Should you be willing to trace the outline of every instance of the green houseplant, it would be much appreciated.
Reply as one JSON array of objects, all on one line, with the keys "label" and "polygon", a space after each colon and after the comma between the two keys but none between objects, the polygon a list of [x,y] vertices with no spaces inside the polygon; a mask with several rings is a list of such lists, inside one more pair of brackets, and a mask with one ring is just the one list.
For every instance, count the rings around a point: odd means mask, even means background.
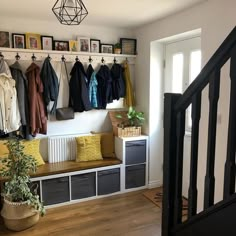
[{"label": "green houseplant", "polygon": [[37,223],[40,213],[42,217],[45,213],[45,209],[36,192],[37,189],[31,189],[30,173],[35,172],[37,167],[37,163],[35,159],[30,155],[26,155],[23,151],[24,147],[21,143],[18,138],[12,138],[7,141],[6,145],[9,151],[8,156],[0,159],[3,167],[0,171],[1,178],[5,181],[2,191],[2,195],[4,198],[3,210],[2,208],[1,214],[4,220],[6,227],[12,230],[19,231],[23,230],[30,227],[36,223]]},{"label": "green houseplant", "polygon": [[121,44],[120,43],[116,43],[114,46],[114,53],[116,54],[120,54],[121,52]]}]

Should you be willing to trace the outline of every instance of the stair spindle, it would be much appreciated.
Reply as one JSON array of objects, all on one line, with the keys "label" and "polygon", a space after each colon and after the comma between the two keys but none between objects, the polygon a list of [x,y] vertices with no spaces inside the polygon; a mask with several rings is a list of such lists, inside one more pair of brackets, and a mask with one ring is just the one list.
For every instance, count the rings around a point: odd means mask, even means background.
[{"label": "stair spindle", "polygon": [[176,177],[175,188],[176,186],[175,194],[175,198],[174,217],[174,223],[178,224],[182,222],[182,189],[183,169],[183,148],[184,144],[185,126],[185,111],[182,111],[177,114],[177,126],[176,131],[177,141],[176,160]]},{"label": "stair spindle", "polygon": [[236,169],[235,162],[236,140],[236,107],[235,103],[236,99],[236,46],[235,46],[232,51],[231,61],[230,66],[230,74],[231,82],[230,101],[229,117],[228,130],[228,135],[227,152],[227,156],[225,165],[224,184],[224,196],[223,194],[224,199],[226,199],[235,192],[235,175]]},{"label": "stair spindle", "polygon": [[201,92],[193,97],[192,110],[191,117],[192,115],[192,124],[191,145],[191,152],[190,173],[190,182],[188,194],[188,219],[192,216],[196,215],[197,207],[197,193],[198,195],[197,186],[197,180],[198,160],[198,150],[199,130],[199,124],[201,113]]},{"label": "stair spindle", "polygon": [[205,181],[204,203],[204,209],[206,209],[214,204],[215,181],[214,171],[215,165],[215,150],[216,138],[217,116],[217,112],[219,95],[220,81],[220,69],[212,73],[211,78],[210,76],[209,93],[209,113],[208,134],[207,159],[207,163]]}]

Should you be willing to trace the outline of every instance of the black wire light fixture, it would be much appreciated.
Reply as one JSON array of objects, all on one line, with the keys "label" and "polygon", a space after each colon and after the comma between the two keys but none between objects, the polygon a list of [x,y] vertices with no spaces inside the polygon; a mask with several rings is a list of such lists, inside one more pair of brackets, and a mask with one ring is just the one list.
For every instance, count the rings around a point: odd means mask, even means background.
[{"label": "black wire light fixture", "polygon": [[53,13],[54,13],[61,24],[68,25],[79,25],[88,14],[88,12],[82,0],[57,0],[52,9]]}]

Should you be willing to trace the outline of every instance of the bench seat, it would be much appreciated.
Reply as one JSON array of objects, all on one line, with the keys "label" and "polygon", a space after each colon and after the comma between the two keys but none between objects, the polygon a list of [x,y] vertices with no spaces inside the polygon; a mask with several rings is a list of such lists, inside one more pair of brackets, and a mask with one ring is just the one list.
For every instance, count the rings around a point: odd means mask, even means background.
[{"label": "bench seat", "polygon": [[68,161],[61,162],[55,163],[47,163],[46,161],[45,165],[39,166],[36,172],[37,173],[31,174],[31,177],[40,177],[45,176],[58,174],[77,171],[83,170],[96,168],[114,165],[118,165],[122,163],[122,161],[116,158],[103,158],[103,160],[95,161],[82,162]]}]

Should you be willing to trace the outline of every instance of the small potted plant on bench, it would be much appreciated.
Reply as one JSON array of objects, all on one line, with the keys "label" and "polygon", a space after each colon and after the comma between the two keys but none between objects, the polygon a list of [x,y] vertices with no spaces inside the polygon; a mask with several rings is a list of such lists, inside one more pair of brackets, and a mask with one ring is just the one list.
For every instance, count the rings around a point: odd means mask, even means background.
[{"label": "small potted plant on bench", "polygon": [[24,230],[32,226],[38,222],[39,218],[39,214],[44,215],[45,211],[44,207],[38,196],[36,192],[37,189],[31,189],[32,185],[30,179],[30,172],[35,172],[37,167],[37,162],[32,156],[24,154],[23,149],[25,148],[21,143],[18,138],[9,139],[6,143],[9,152],[7,157],[0,158],[1,162],[3,166],[0,171],[1,180],[4,182],[2,191],[2,195],[4,199],[3,207],[1,213],[5,224],[7,228],[15,231],[19,231]]},{"label": "small potted plant on bench", "polygon": [[[123,121],[119,124],[118,125],[118,136],[140,136],[141,134],[141,125],[142,127],[144,120],[145,122],[144,112],[140,112],[136,111],[134,107],[129,107],[127,114],[127,121]],[[116,117],[120,119],[124,119],[124,116],[120,114],[117,114]]]}]

